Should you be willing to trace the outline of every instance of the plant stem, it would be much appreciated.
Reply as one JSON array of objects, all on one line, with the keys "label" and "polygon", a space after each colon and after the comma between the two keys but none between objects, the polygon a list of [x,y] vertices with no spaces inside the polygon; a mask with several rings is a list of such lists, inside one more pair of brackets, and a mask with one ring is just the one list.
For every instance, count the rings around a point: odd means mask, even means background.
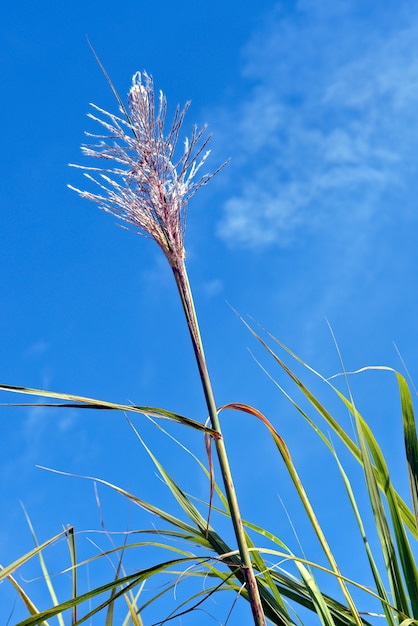
[{"label": "plant stem", "polygon": [[219,438],[215,438],[215,444],[225,490],[242,564],[242,568],[254,620],[255,626],[265,626],[266,624],[258,587],[247,544],[245,534],[224,441],[222,434],[216,405],[207,366],[191,289],[184,260],[182,260],[171,266],[181,299],[187,322],[203,388],[212,428],[219,434]]}]

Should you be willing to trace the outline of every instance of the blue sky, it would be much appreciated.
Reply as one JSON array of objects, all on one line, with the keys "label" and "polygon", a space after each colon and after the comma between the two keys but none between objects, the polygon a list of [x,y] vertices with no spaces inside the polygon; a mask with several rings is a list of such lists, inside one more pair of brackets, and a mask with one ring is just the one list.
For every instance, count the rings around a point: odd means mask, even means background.
[{"label": "blue sky", "polygon": [[[397,345],[414,379],[417,374],[417,292],[418,48],[418,9],[413,1],[257,2],[188,1],[151,3],[129,1],[122,6],[111,2],[31,3],[25,1],[0,7],[0,46],[2,134],[0,202],[2,213],[0,240],[2,306],[0,310],[0,381],[135,404],[161,406],[204,421],[206,414],[193,357],[169,268],[156,244],[118,228],[115,220],[67,189],[67,184],[83,186],[80,172],[66,166],[79,161],[90,102],[117,113],[114,98],[86,42],[87,34],[121,95],[127,94],[134,71],[146,69],[169,98],[169,118],[178,102],[193,101],[185,123],[186,135],[194,124],[207,123],[213,135],[208,168],[214,169],[229,157],[232,162],[190,202],[186,238],[187,260],[218,404],[247,401],[266,413],[285,437],[331,533],[342,520],[327,504],[334,484],[323,464],[322,449],[306,430],[248,353],[248,346],[276,377],[280,375],[227,305],[253,317],[327,377],[341,369],[326,320],[330,320],[348,370],[375,364],[402,367],[393,344]],[[23,501],[42,541],[69,523],[81,530],[99,528],[100,520],[91,483],[44,472],[35,465],[105,478],[144,497],[167,503],[166,493],[122,416],[101,413],[1,407],[1,488],[0,561],[4,566],[33,545],[19,501]],[[246,416],[227,415],[224,426],[246,518],[265,524],[296,545],[278,497],[291,499],[291,491],[268,436]],[[396,460],[402,444],[396,387],[389,375],[370,375],[354,381],[360,407],[376,429],[384,449]],[[137,421],[149,443],[197,496],[207,498],[207,484],[188,470],[187,461],[151,425]],[[136,514],[102,492],[107,527],[122,530]],[[13,624],[25,615],[11,588],[1,587],[0,621]],[[205,455],[200,437],[176,427],[170,431],[201,455]],[[393,463],[394,474],[406,491],[403,468]],[[41,584],[34,582],[27,590],[42,599]],[[238,610],[229,623],[240,623]],[[258,516],[269,500],[268,513]]]}]

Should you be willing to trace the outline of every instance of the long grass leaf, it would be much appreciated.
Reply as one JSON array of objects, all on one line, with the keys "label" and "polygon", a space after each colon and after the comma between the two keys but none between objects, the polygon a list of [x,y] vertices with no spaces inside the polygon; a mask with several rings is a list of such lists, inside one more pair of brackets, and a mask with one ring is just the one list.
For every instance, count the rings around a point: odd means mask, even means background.
[{"label": "long grass leaf", "polygon": [[418,445],[417,432],[411,396],[409,388],[405,378],[396,372],[400,394],[403,422],[405,447],[412,502],[415,516],[417,530],[418,528]]},{"label": "long grass leaf", "polygon": [[[67,527],[67,542],[70,554],[71,564],[72,590],[72,596],[74,599],[77,595],[77,566],[76,547],[74,529],[73,527]],[[75,606],[72,610],[72,623],[74,624],[77,620],[77,607]]]},{"label": "long grass leaf", "polygon": [[[56,594],[44,559],[42,551],[38,552],[38,556],[44,580],[54,605],[58,605],[58,599]],[[22,503],[22,508],[28,525],[34,542],[37,548],[39,544],[33,525],[25,508]],[[63,618],[59,614],[58,619],[60,626],[65,626]]]},{"label": "long grass leaf", "polygon": [[[0,384],[0,391],[4,391],[13,393],[38,396],[64,400],[69,402],[62,404],[50,404],[42,403],[32,404],[2,403],[2,406],[37,406],[55,408],[77,408],[107,410],[112,410],[137,413],[153,416],[157,418],[170,420],[196,429],[213,437],[218,438],[219,434],[212,429],[199,422],[176,413],[171,412],[160,408],[134,405],[127,405],[70,394],[37,389],[33,388]],[[71,401],[77,403],[72,405]]]},{"label": "long grass leaf", "polygon": [[371,570],[386,619],[389,626],[396,626],[397,624],[394,617],[394,613],[391,606],[377,565],[372,553],[357,503],[349,480],[336,454],[334,454],[339,467],[347,492],[351,504],[355,515]]},{"label": "long grass leaf", "polygon": [[327,604],[318,586],[314,577],[307,568],[300,563],[296,561],[296,565],[299,572],[312,599],[317,614],[323,626],[336,626]]}]

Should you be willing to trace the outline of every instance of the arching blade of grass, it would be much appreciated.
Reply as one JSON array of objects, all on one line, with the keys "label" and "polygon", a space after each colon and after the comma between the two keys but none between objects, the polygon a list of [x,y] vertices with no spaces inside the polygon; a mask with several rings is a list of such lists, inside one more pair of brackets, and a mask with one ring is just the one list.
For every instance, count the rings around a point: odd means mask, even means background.
[{"label": "arching blade of grass", "polygon": [[0,384],[0,391],[58,399],[68,401],[64,404],[39,403],[35,404],[2,403],[3,406],[35,406],[59,408],[97,409],[102,410],[112,410],[150,415],[157,418],[170,420],[196,429],[216,439],[219,435],[212,429],[199,422],[181,415],[160,408],[143,406],[129,405],[125,405],[76,395],[24,387]]}]

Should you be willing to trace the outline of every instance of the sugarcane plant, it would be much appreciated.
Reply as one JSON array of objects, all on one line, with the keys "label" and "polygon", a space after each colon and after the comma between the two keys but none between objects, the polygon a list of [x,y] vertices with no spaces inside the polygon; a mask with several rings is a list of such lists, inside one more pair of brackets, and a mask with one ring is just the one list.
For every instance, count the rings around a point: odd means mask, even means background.
[{"label": "sugarcane plant", "polygon": [[[177,145],[189,103],[175,110],[172,124],[166,129],[167,101],[162,91],[156,100],[153,78],[145,72],[134,74],[126,107],[103,69],[120,107],[118,116],[94,105],[90,118],[101,126],[101,134],[88,134],[89,143],[81,147],[85,156],[97,159],[98,165],[75,165],[84,172],[94,191],[72,187],[81,197],[97,203],[102,210],[119,218],[128,228],[157,242],[171,269],[185,317],[207,407],[207,423],[160,408],[126,404],[19,386],[0,385],[0,390],[44,398],[36,405],[123,412],[128,418],[134,436],[145,449],[184,515],[183,519],[100,477],[88,477],[141,507],[162,522],[164,526],[138,530],[141,540],[115,545],[99,555],[102,560],[121,555],[110,581],[83,592],[79,588],[77,572],[85,564],[77,559],[76,534],[71,526],[40,545],[28,516],[36,547],[0,571],[0,579],[13,585],[29,614],[18,626],[48,625],[53,617],[59,625],[90,623],[95,615],[101,623],[141,626],[150,606],[157,606],[185,578],[206,580],[206,586],[169,610],[159,623],[189,614],[225,589],[234,597],[229,614],[222,621],[232,620],[236,601],[247,600],[255,626],[264,626],[266,622],[282,626],[316,622],[329,626],[368,626],[374,618],[393,626],[418,625],[418,577],[415,555],[418,532],[418,446],[411,391],[404,375],[383,367],[380,375],[395,375],[398,385],[405,444],[405,460],[410,486],[410,502],[405,501],[392,485],[387,464],[371,428],[357,409],[348,383],[342,392],[334,379],[324,378],[271,335],[239,318],[304,400],[296,400],[274,374],[269,374],[274,384],[289,400],[289,407],[308,423],[324,445],[324,453],[333,456],[345,490],[340,495],[348,500],[369,565],[372,584],[349,579],[335,557],[288,448],[274,421],[249,405],[235,402],[219,407],[214,396],[186,265],[185,238],[186,215],[189,199],[226,165],[219,166],[213,174],[201,174],[209,154],[207,129],[194,127],[182,150]],[[276,531],[260,527],[242,517],[227,453],[227,447],[220,420],[225,411],[238,411],[262,422],[271,436],[321,548],[324,560],[320,563],[289,549]],[[202,504],[184,491],[144,441],[140,426],[133,422],[137,415],[153,421],[163,436],[174,437],[162,428],[161,418],[193,429],[204,438],[203,460],[191,455],[208,483],[208,502]],[[44,557],[46,550],[63,538],[68,542],[70,559],[66,569],[72,579],[71,594],[65,601],[57,598]],[[352,418],[354,434],[348,432],[288,363],[289,359],[326,384]],[[19,567],[36,557],[40,560],[41,570],[51,596],[51,607],[39,610],[15,575]],[[360,465],[364,474],[364,485],[371,505],[372,521],[363,519],[355,490],[333,443],[331,431]],[[153,547],[165,550],[170,557],[129,573],[123,567],[123,554]],[[143,600],[142,589],[152,578],[168,574],[175,578],[150,599]],[[210,512],[231,523],[235,544],[231,546],[214,527]],[[340,591],[334,596],[321,589],[324,574],[337,582]],[[377,557],[369,539],[369,531],[377,534],[380,550]],[[127,612],[121,623],[116,616],[115,606],[124,602]],[[192,454],[178,441],[178,454]],[[179,540],[188,545],[180,549]]]}]

